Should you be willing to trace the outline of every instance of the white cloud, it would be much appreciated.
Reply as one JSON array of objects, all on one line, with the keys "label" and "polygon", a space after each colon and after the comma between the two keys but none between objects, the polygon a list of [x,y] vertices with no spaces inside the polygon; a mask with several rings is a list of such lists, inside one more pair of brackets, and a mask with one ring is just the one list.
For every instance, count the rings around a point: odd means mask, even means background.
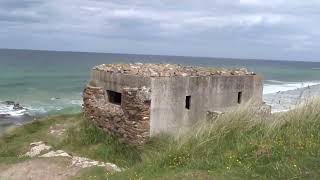
[{"label": "white cloud", "polygon": [[[320,27],[317,22],[319,18],[320,1],[316,0],[305,1],[295,0],[196,0],[189,0],[173,1],[169,0],[151,0],[147,1],[129,0],[120,1],[84,0],[57,0],[53,1],[45,0],[24,1],[20,0],[1,0],[0,5],[0,32],[6,32],[6,38],[0,37],[0,41],[10,38],[15,39],[22,32],[27,36],[45,37],[49,35],[53,37],[68,37],[64,41],[75,42],[79,39],[88,39],[88,48],[90,44],[104,48],[104,44],[99,45],[94,42],[103,42],[115,45],[119,42],[132,42],[118,45],[124,51],[137,47],[136,42],[150,44],[155,43],[154,46],[145,46],[145,47],[163,47],[166,43],[179,45],[171,47],[171,51],[182,52],[178,49],[184,47],[190,49],[194,46],[206,44],[214,48],[222,44],[240,44],[242,49],[253,48],[260,52],[264,50],[272,52],[275,56],[288,50],[297,52],[301,49],[307,49],[311,51],[317,51],[315,47],[319,47],[318,43],[320,39]],[[308,36],[308,40],[296,40],[297,34]],[[61,47],[58,41],[51,41],[52,46]],[[146,49],[147,54],[149,50],[158,53],[166,50]],[[190,54],[199,55],[200,50],[195,50]],[[215,56],[216,51],[210,51],[211,55]],[[293,41],[302,45],[292,45]],[[38,48],[31,44],[27,44],[31,47]],[[19,45],[19,41],[11,43]],[[79,44],[73,44],[75,49]],[[252,55],[258,57],[259,53]],[[273,37],[271,40],[265,37]],[[155,44],[161,42],[161,46]],[[181,43],[187,41],[191,43]]]},{"label": "white cloud", "polygon": [[264,1],[258,0],[240,0],[240,4],[251,5],[255,5],[260,4]]}]

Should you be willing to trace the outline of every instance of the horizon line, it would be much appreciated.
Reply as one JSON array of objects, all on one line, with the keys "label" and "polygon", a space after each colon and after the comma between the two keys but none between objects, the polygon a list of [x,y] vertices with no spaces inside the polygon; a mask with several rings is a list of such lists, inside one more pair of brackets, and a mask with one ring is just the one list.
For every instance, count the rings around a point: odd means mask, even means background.
[{"label": "horizon line", "polygon": [[130,53],[112,52],[92,51],[75,51],[61,50],[57,50],[37,49],[33,49],[11,48],[0,48],[0,50],[10,50],[29,51],[34,51],[51,52],[55,52],[74,53],[80,53],[99,54],[109,54],[124,55],[128,55],[147,56],[160,56],[175,57],[194,58],[211,58],[215,59],[234,60],[240,60],[259,61],[273,61],[280,62],[278,61],[293,62],[299,62],[316,63],[320,63],[319,61],[314,61],[312,60],[308,61],[300,60],[276,59],[268,59],[260,58],[262,59],[256,58],[243,58],[223,57],[218,57],[200,56],[196,56],[178,55],[174,55],[154,54],[150,54]]}]

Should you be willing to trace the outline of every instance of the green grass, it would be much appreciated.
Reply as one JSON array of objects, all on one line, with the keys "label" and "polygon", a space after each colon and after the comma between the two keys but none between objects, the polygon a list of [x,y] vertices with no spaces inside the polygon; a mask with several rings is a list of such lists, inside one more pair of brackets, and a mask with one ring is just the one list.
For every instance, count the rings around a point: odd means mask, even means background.
[{"label": "green grass", "polygon": [[255,112],[245,110],[241,109],[221,117],[213,122],[207,122],[197,125],[193,130],[186,134],[182,134],[179,138],[167,142],[165,150],[155,152],[152,156],[147,156],[143,158],[143,162],[134,166],[125,172],[109,176],[109,179],[128,179],[133,176],[142,179],[219,179],[320,179],[320,101],[314,101],[294,111],[280,114],[269,118],[256,116]]},{"label": "green grass", "polygon": [[[6,134],[0,138],[0,165],[6,163],[12,163],[22,161],[28,159],[28,158],[21,156],[28,151],[29,145],[32,142],[43,141],[50,145],[55,149],[62,149],[72,154],[107,162],[112,162],[122,167],[127,167],[131,166],[140,160],[138,148],[122,144],[113,137],[107,134],[85,119],[82,114],[76,114],[74,115],[64,115],[47,118],[19,127]],[[49,134],[50,128],[56,124],[63,124],[67,127],[67,131],[63,136],[59,137]]]},{"label": "green grass", "polygon": [[67,134],[65,138],[61,144],[59,144],[58,148],[67,150],[76,154],[90,158],[106,162],[111,162],[116,164],[122,167],[128,167],[140,161],[139,150],[135,147],[123,144],[118,141],[114,137],[109,135],[97,127],[92,123],[88,121],[83,118],[81,118],[76,126],[71,127],[67,132]]},{"label": "green grass", "polygon": [[[311,102],[304,106],[290,112],[274,115],[270,117],[259,117],[251,110],[241,109],[231,112],[212,121],[199,123],[190,131],[175,138],[163,136],[153,138],[146,144],[139,148],[122,144],[113,137],[105,133],[83,118],[83,114],[53,117],[23,126],[0,138],[0,165],[9,162],[13,163],[24,159],[18,158],[20,154],[25,153],[30,142],[43,140],[57,149],[63,149],[74,154],[102,161],[112,162],[127,169],[121,173],[113,174],[107,173],[101,168],[92,168],[84,170],[76,179],[206,179],[320,179],[320,101],[316,100]],[[57,123],[67,123],[69,128],[61,140],[48,134],[49,127]]]},{"label": "green grass", "polygon": [[31,142],[43,140],[44,141],[53,139],[48,135],[48,131],[49,127],[57,122],[65,122],[63,121],[69,117],[67,116],[61,116],[55,117],[48,118],[30,123],[12,130],[4,135],[0,139],[0,164],[8,163],[12,163],[27,159],[27,158],[21,156],[28,151],[28,147]]}]

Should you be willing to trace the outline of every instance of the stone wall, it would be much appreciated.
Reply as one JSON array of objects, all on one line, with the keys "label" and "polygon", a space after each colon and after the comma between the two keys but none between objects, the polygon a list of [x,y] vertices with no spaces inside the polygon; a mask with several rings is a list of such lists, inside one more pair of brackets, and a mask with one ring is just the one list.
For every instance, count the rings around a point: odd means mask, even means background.
[{"label": "stone wall", "polygon": [[124,88],[121,93],[122,93],[122,100],[121,105],[113,104],[109,102],[107,97],[106,92],[103,88],[97,87],[92,87],[88,86],[84,91],[83,98],[84,102],[83,106],[84,112],[87,118],[95,122],[97,126],[110,133],[118,137],[121,141],[125,143],[138,145],[143,143],[149,138],[150,130],[150,89],[146,88]]}]

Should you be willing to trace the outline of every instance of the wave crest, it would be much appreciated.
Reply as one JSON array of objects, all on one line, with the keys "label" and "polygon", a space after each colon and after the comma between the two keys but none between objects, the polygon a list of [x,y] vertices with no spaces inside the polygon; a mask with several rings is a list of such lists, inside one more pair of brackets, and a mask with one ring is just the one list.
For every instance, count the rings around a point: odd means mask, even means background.
[{"label": "wave crest", "polygon": [[285,82],[273,80],[267,80],[265,85],[264,86],[263,94],[271,94],[279,92],[294,90],[296,89],[310,87],[310,86],[319,85],[320,83],[320,82],[316,81],[302,82]]}]

